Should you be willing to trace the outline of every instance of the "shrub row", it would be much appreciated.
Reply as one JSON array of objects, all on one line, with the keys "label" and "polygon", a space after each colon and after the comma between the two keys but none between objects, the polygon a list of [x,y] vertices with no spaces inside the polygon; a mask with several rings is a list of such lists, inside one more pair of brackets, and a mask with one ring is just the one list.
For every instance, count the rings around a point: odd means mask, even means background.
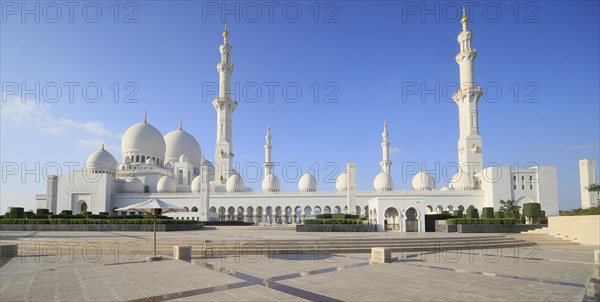
[{"label": "shrub row", "polygon": [[358,215],[346,214],[340,213],[336,213],[338,214],[322,214],[316,215],[316,219],[358,219],[359,217]]},{"label": "shrub row", "polygon": [[236,221],[209,221],[203,223],[207,226],[231,225],[252,225],[256,224],[252,222]]},{"label": "shrub row", "polygon": [[[153,224],[153,219],[15,219],[9,218],[11,219],[4,219],[0,220],[0,224]],[[165,219],[158,219],[156,224],[196,224],[200,222],[194,221],[183,220]]]},{"label": "shrub row", "polygon": [[[360,219],[305,219],[303,223],[307,225],[312,224],[362,224],[364,220]],[[350,215],[353,216],[357,216],[355,215]]]},{"label": "shrub row", "polygon": [[453,224],[516,224],[518,220],[517,219],[509,218],[454,218],[446,220],[446,223],[450,225]]},{"label": "shrub row", "polygon": [[[80,214],[75,215],[53,214],[35,214],[32,212],[25,212],[25,216],[24,218],[36,220],[43,219],[87,219],[85,218],[94,219],[151,219],[155,218],[151,215],[137,215],[121,216],[115,215],[93,214],[88,215]],[[160,215],[156,218],[161,219],[173,219],[172,217],[164,216]],[[9,219],[15,219],[11,214],[4,216],[4,218]],[[60,212],[63,213],[64,211]]]},{"label": "shrub row", "polygon": [[573,209],[566,211],[559,211],[559,216],[567,216],[588,215],[600,215],[600,206],[595,206],[597,207],[592,207],[584,209],[582,208]]}]

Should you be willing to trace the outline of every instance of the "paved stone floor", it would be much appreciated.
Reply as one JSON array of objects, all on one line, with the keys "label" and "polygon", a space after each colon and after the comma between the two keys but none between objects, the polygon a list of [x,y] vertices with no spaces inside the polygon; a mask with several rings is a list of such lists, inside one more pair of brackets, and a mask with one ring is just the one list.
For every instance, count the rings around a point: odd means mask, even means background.
[{"label": "paved stone floor", "polygon": [[[387,264],[369,264],[369,254],[336,254],[238,255],[205,259],[193,259],[191,263],[169,259],[148,263],[144,262],[146,253],[130,254],[126,251],[104,250],[74,251],[65,250],[61,253],[27,252],[11,259],[0,268],[0,301],[166,301],[294,301],[298,300],[321,301],[412,301],[417,300],[460,301],[593,301],[599,298],[589,295],[588,285],[598,282],[598,272],[593,263],[593,247],[545,239],[544,235],[526,237],[534,239],[535,245],[524,245],[516,248],[430,251],[425,253],[393,254],[394,262]],[[430,234],[371,233],[367,234],[298,234],[290,230],[267,230],[222,228],[204,232],[203,237],[214,238],[279,239],[319,238],[327,239],[405,236],[419,238],[435,238]],[[146,241],[152,234],[144,233],[102,233],[0,232],[0,238],[4,241],[18,240],[22,237],[84,239],[109,237],[115,240],[125,240],[135,237]],[[186,232],[161,233],[159,238],[173,240],[185,238]],[[452,235],[458,237],[472,235]]]}]

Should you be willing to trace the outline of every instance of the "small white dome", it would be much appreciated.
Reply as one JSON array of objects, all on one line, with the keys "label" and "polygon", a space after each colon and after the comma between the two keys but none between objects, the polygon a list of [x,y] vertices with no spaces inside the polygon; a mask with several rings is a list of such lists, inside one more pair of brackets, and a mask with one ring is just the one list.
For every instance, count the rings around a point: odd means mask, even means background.
[{"label": "small white dome", "polygon": [[176,192],[177,187],[176,183],[174,179],[168,176],[162,176],[157,183],[157,191],[161,193],[172,193]]},{"label": "small white dome", "polygon": [[299,191],[302,192],[316,192],[317,190],[317,184],[316,180],[314,176],[307,172],[300,178],[300,179],[298,183]]},{"label": "small white dome", "polygon": [[240,175],[238,175],[240,174],[236,172],[228,178],[226,184],[226,188],[227,192],[233,193],[234,192],[244,192],[245,190],[245,185],[244,181]]},{"label": "small white dome", "polygon": [[393,191],[393,181],[392,177],[388,174],[384,172],[380,172],[375,178],[373,182],[374,190],[377,192]]},{"label": "small white dome", "polygon": [[449,184],[451,189],[456,190],[462,191],[469,190],[473,190],[474,188],[474,181],[472,177],[470,177],[468,173],[461,170],[452,177],[450,184]]},{"label": "small white dome", "polygon": [[434,190],[436,185],[434,178],[430,175],[424,171],[420,171],[413,177],[412,181],[412,184],[413,190],[417,191]]},{"label": "small white dome", "polygon": [[197,175],[193,180],[191,184],[191,191],[197,193],[199,193],[201,190],[202,179],[202,175]]},{"label": "small white dome", "polygon": [[124,183],[123,186],[123,191],[129,193],[143,193],[144,191],[144,185],[141,180],[140,180],[136,177],[129,177],[131,178],[126,178]]},{"label": "small white dome", "polygon": [[263,180],[262,185],[263,192],[278,192],[281,188],[281,184],[278,177],[272,174],[267,174]]},{"label": "small white dome", "polygon": [[346,192],[347,190],[347,172],[343,172],[343,173],[339,175],[336,181],[336,191],[339,192]]},{"label": "small white dome", "polygon": [[447,186],[443,186],[440,190],[441,191],[448,191],[451,189]]},{"label": "small white dome", "polygon": [[123,159],[123,163],[126,164],[130,164],[132,162],[130,157],[124,157]]},{"label": "small white dome", "polygon": [[115,173],[117,169],[118,163],[112,154],[107,151],[103,147],[100,149],[95,151],[88,156],[86,163],[86,168],[88,172],[93,173]]},{"label": "small white dome", "polygon": [[143,122],[134,125],[127,129],[122,138],[121,144],[123,157],[124,155],[130,153],[136,154],[143,153],[157,157],[162,159],[165,154],[166,148],[165,141],[161,133],[153,126],[147,123]]},{"label": "small white dome", "polygon": [[273,174],[269,174],[264,177],[264,178],[262,182],[262,188],[263,192],[279,192],[280,190],[280,182],[278,178],[278,177]]},{"label": "small white dome", "polygon": [[166,146],[165,160],[174,162],[178,161],[182,162],[180,157],[185,154],[189,158],[185,162],[189,161],[190,162],[199,165],[201,161],[202,157],[201,149],[199,144],[195,138],[190,134],[184,130],[180,129],[172,131],[165,135],[164,138]]},{"label": "small white dome", "polygon": [[149,165],[154,165],[155,162],[154,161],[152,158],[147,158],[145,163]]},{"label": "small white dome", "polygon": [[189,162],[189,158],[186,154],[182,154],[179,158],[179,162],[182,163],[184,163]]},{"label": "small white dome", "polygon": [[164,164],[164,168],[167,169],[168,169],[172,170],[173,168],[173,166],[171,162],[168,162]]}]

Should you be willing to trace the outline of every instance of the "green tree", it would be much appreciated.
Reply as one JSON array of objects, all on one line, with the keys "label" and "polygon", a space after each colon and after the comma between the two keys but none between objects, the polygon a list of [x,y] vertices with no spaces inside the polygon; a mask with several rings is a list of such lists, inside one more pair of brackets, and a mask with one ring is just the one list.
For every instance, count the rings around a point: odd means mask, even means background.
[{"label": "green tree", "polygon": [[516,201],[512,200],[500,200],[501,208],[500,206],[499,212],[503,214],[505,218],[512,218],[519,219],[520,217],[520,206],[516,204]]},{"label": "green tree", "polygon": [[592,184],[585,188],[590,192],[600,192],[600,184]]}]

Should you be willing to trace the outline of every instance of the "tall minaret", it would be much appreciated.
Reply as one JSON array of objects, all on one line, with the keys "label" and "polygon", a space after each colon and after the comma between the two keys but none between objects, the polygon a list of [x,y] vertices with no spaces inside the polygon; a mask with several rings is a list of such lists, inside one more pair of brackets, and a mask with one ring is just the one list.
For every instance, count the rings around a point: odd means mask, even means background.
[{"label": "tall minaret", "polygon": [[216,185],[224,185],[228,177],[234,174],[233,163],[232,126],[232,115],[238,103],[230,97],[231,85],[231,75],[234,71],[234,67],[230,62],[230,57],[232,48],[227,41],[229,36],[226,23],[223,35],[224,40],[219,49],[221,54],[221,60],[217,65],[217,69],[219,73],[220,81],[219,96],[212,101],[212,103],[217,112],[217,137],[215,151],[215,160],[216,164],[215,171],[215,181]]},{"label": "tall minaret", "polygon": [[382,160],[380,164],[382,168],[382,172],[389,174],[391,173],[390,169],[392,162],[389,158],[389,135],[387,129],[387,124],[384,120],[384,129],[382,133],[383,140],[381,144],[382,148]]},{"label": "tall minaret", "polygon": [[265,150],[265,161],[263,165],[264,165],[264,174],[266,178],[269,175],[273,174],[273,164],[271,161],[271,151],[272,147],[271,142],[270,128],[268,126],[265,138],[266,142],[264,146]]},{"label": "tall minaret", "polygon": [[478,123],[478,113],[477,104],[480,98],[483,94],[483,89],[474,83],[473,64],[477,54],[476,50],[471,47],[472,31],[467,28],[468,17],[463,6],[462,29],[457,38],[460,46],[460,50],[456,57],[456,61],[459,65],[460,69],[460,89],[452,96],[459,108],[459,120],[460,136],[458,142],[458,163],[460,168],[471,176],[481,171],[483,167],[482,150],[482,139],[479,134]]}]

